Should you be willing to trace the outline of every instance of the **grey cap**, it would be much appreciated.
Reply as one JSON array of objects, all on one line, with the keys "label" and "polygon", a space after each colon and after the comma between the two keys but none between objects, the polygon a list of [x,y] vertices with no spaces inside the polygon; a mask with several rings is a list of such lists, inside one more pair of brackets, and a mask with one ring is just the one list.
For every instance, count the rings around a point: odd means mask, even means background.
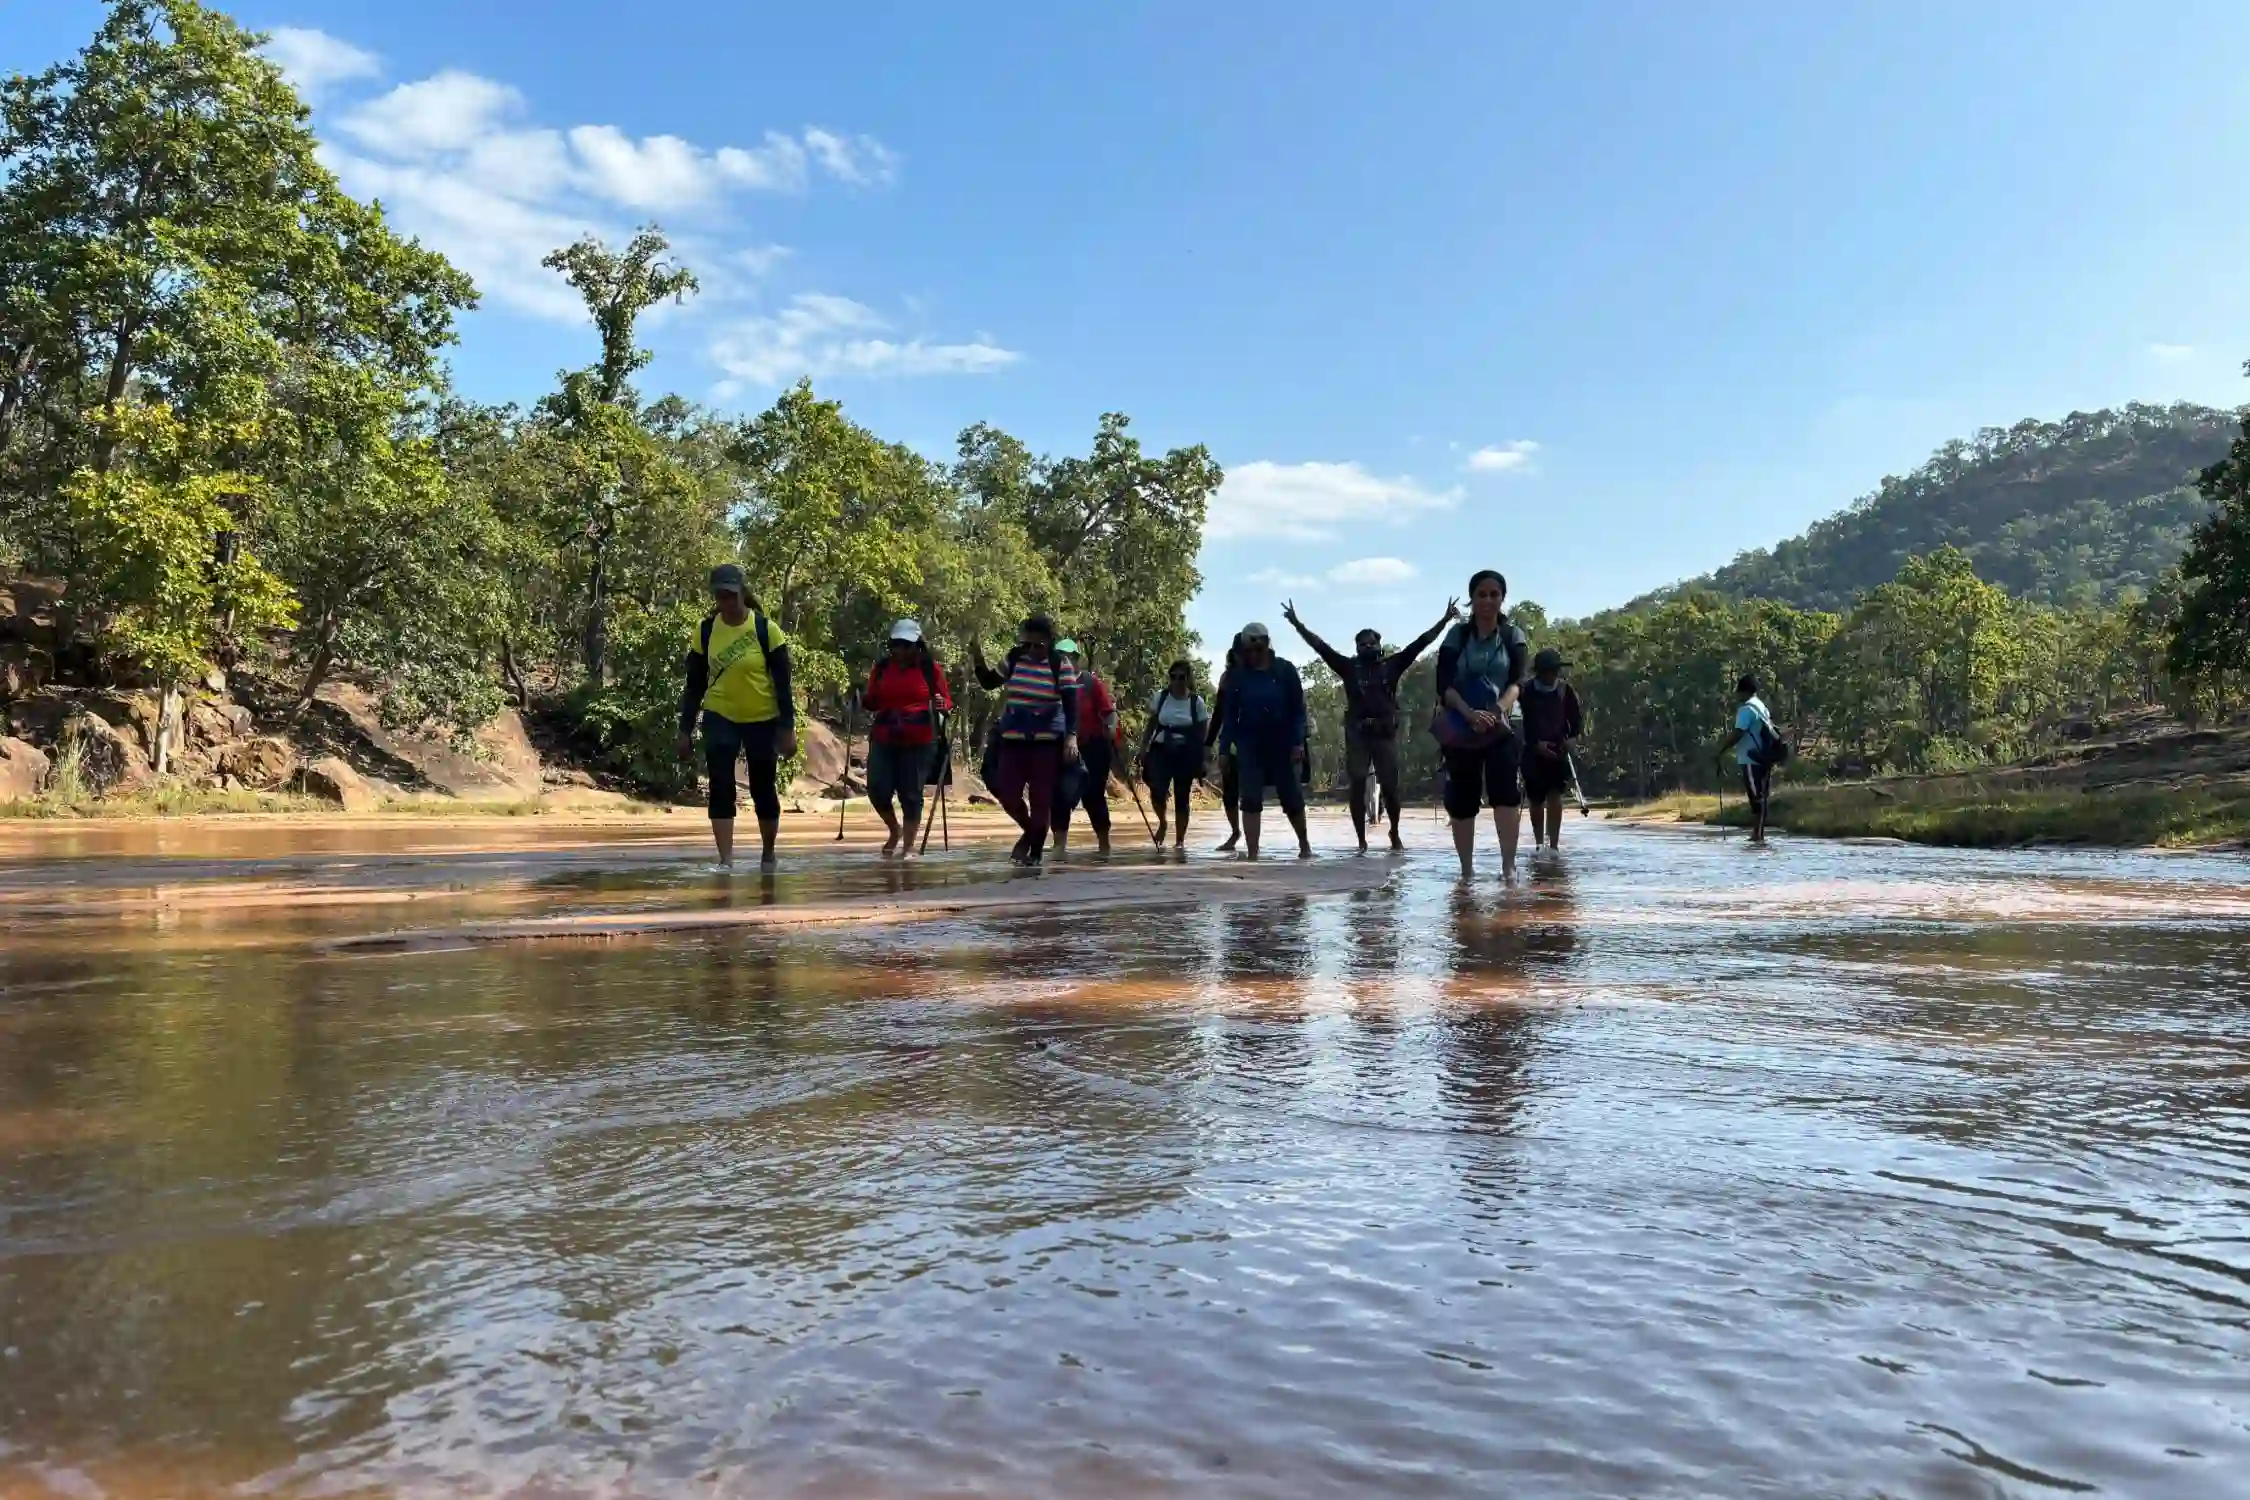
[{"label": "grey cap", "polygon": [[710,572],[709,587],[713,594],[731,592],[747,597],[748,590],[744,571],[738,564],[726,563],[714,567]]},{"label": "grey cap", "polygon": [[1259,622],[1251,622],[1243,627],[1237,638],[1245,643],[1262,642],[1271,642],[1271,633],[1267,626]]},{"label": "grey cap", "polygon": [[1537,651],[1533,665],[1534,671],[1557,671],[1569,665],[1558,649],[1550,647]]}]

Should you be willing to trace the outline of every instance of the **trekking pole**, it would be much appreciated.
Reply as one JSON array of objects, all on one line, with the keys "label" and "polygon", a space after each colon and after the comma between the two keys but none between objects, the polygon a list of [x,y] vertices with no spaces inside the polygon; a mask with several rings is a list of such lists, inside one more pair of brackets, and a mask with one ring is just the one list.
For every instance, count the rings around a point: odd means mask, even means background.
[{"label": "trekking pole", "polygon": [[1715,776],[1718,798],[1718,817],[1722,831],[1722,840],[1731,838],[1731,827],[1725,823],[1724,811],[1725,805],[1725,788],[1723,757],[1715,763]]},{"label": "trekking pole", "polygon": [[1583,791],[1573,754],[1565,752],[1566,767],[1569,773],[1571,789],[1582,817],[1590,815],[1589,805]]},{"label": "trekking pole", "polygon": [[[1144,823],[1144,828],[1154,842],[1159,842],[1153,823],[1138,793],[1138,785],[1135,779],[1128,777],[1126,783],[1134,804]],[[1106,797],[1106,786],[1103,793]]]},{"label": "trekking pole", "polygon": [[[945,816],[945,799],[952,763],[952,749],[949,725],[944,725],[937,740],[941,755],[938,771],[938,784],[940,788],[940,807],[941,821]],[[932,822],[940,820],[925,820],[923,828],[919,853],[926,854]],[[949,831],[945,846],[949,851]]]}]

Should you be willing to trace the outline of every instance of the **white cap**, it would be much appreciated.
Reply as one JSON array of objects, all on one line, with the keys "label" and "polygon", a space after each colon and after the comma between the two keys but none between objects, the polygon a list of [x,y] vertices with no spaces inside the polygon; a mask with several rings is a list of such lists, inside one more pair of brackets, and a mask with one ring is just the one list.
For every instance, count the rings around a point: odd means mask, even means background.
[{"label": "white cap", "polygon": [[1265,624],[1254,621],[1244,626],[1239,633],[1245,642],[1261,640],[1271,641],[1271,632]]},{"label": "white cap", "polygon": [[888,637],[892,641],[920,642],[923,637],[922,629],[917,621],[910,619],[900,619],[893,624]]}]

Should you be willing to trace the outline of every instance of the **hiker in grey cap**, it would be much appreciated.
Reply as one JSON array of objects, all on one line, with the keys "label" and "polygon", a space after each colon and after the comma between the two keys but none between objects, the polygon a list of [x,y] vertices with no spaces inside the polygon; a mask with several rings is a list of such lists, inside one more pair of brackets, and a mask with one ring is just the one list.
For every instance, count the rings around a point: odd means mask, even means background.
[{"label": "hiker in grey cap", "polygon": [[701,622],[685,661],[685,682],[680,700],[678,747],[682,759],[692,757],[699,716],[704,740],[709,814],[721,867],[731,867],[737,800],[734,767],[738,759],[745,763],[761,839],[761,868],[773,868],[779,823],[778,765],[797,751],[788,636],[761,613],[739,565],[727,563],[714,568],[709,576],[714,608]]},{"label": "hiker in grey cap", "polygon": [[1300,858],[1312,858],[1300,772],[1306,757],[1308,726],[1302,681],[1294,665],[1274,653],[1269,629],[1253,621],[1238,634],[1237,664],[1227,679],[1220,744],[1237,769],[1246,858],[1259,859],[1265,786],[1273,785],[1298,842]]}]

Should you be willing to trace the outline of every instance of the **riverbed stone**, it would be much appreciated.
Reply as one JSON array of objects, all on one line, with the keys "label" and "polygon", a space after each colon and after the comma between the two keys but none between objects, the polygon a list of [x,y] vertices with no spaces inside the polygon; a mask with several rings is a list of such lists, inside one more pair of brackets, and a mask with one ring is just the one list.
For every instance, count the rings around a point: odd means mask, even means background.
[{"label": "riverbed stone", "polygon": [[237,778],[244,786],[257,790],[272,790],[286,783],[295,771],[298,763],[296,753],[287,741],[275,736],[257,736],[225,746],[218,763],[218,769]]},{"label": "riverbed stone", "polygon": [[467,750],[438,736],[396,730],[382,723],[376,696],[353,682],[330,682],[319,687],[315,700],[372,752],[357,757],[386,766],[394,765],[446,795],[466,801],[487,802],[529,801],[544,790],[544,771],[519,712],[507,707],[476,731]]},{"label": "riverbed stone", "polygon": [[154,780],[153,767],[133,732],[93,712],[80,712],[67,721],[63,729],[63,743],[76,753],[79,777],[87,788],[100,795],[139,790]]},{"label": "riverbed stone", "polygon": [[808,717],[800,720],[798,727],[802,759],[801,776],[826,788],[843,778],[848,770],[845,742],[829,725]]},{"label": "riverbed stone", "polygon": [[213,747],[226,745],[249,735],[254,728],[254,718],[247,708],[231,703],[197,702],[190,707],[186,717],[190,741]]},{"label": "riverbed stone", "polygon": [[380,806],[381,797],[357,771],[339,757],[323,756],[307,764],[299,774],[303,792],[337,803],[347,813],[371,811]]},{"label": "riverbed stone", "polygon": [[12,737],[0,737],[0,804],[34,799],[43,787],[51,767],[51,760],[43,751],[24,740]]}]

